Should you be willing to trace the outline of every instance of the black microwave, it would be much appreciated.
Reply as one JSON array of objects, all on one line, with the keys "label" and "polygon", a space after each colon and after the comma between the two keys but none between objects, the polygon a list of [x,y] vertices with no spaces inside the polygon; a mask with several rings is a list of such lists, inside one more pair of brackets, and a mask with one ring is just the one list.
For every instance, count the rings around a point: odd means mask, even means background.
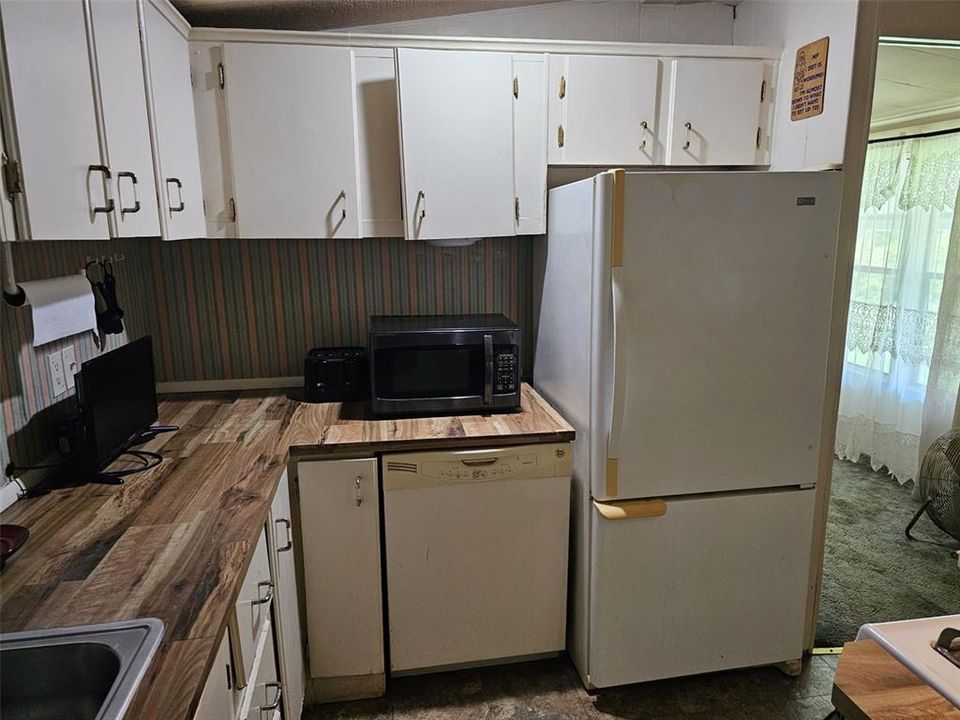
[{"label": "black microwave", "polygon": [[378,415],[447,414],[514,411],[520,407],[520,363],[521,329],[502,314],[472,314],[468,315],[372,316],[370,321],[368,341],[371,410]]}]

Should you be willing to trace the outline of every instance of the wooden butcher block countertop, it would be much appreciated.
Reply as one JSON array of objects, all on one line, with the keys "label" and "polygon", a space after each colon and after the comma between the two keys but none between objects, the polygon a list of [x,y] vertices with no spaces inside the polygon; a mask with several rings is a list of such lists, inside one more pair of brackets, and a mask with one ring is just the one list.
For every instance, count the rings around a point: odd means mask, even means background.
[{"label": "wooden butcher block countertop", "polygon": [[161,401],[159,423],[179,425],[179,432],[159,436],[143,448],[162,452],[165,458],[158,468],[128,477],[121,486],[90,485],[54,491],[42,497],[19,501],[0,515],[0,521],[27,526],[31,536],[0,577],[0,632],[90,624],[146,617],[160,618],[166,626],[162,642],[127,714],[127,718],[191,719],[280,478],[291,454],[340,454],[573,440],[574,430],[528,386],[523,387],[523,412],[502,415],[400,420],[365,420],[361,406],[333,404],[310,405],[288,399],[282,391],[271,391],[172,396]]}]

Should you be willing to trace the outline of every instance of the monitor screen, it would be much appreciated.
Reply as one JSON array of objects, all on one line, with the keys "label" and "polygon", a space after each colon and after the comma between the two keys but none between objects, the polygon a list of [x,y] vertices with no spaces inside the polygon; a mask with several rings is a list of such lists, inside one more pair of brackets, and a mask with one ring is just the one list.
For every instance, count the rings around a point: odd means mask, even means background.
[{"label": "monitor screen", "polygon": [[77,377],[77,396],[85,437],[85,452],[84,465],[93,470],[101,469],[125,449],[130,439],[150,427],[158,419],[158,411],[151,336],[146,336],[83,363]]}]

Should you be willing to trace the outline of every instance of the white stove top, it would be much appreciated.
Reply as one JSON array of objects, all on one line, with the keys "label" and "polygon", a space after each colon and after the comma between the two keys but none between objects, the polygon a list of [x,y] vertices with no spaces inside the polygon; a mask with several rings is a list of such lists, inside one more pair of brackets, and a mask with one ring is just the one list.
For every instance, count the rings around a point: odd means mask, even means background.
[{"label": "white stove top", "polygon": [[960,709],[960,669],[932,648],[942,630],[949,627],[960,628],[960,615],[945,616],[884,623],[864,624],[859,631],[856,640],[871,639],[877,642],[924,681],[943,695],[953,704]]}]

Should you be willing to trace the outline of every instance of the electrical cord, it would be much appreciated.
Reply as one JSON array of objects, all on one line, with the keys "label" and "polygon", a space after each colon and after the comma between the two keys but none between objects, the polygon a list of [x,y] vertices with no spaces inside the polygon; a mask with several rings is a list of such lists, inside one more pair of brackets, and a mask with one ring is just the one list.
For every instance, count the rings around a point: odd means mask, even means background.
[{"label": "electrical cord", "polygon": [[142,465],[138,467],[101,473],[102,476],[109,478],[121,478],[151,469],[160,465],[164,457],[156,452],[128,449],[120,453],[120,455],[129,455],[134,457],[141,461]]}]

